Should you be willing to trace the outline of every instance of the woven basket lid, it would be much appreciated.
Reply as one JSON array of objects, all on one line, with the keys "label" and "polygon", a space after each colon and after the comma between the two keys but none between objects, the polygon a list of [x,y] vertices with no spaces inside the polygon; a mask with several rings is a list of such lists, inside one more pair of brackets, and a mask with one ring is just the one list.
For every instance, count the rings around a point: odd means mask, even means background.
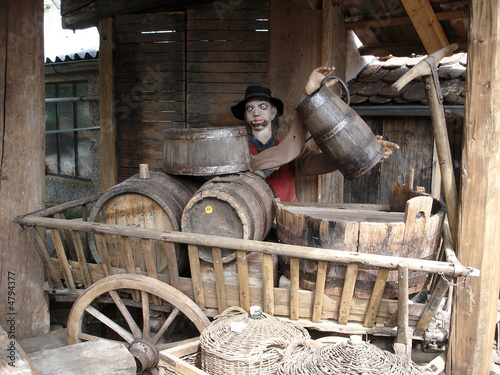
[{"label": "woven basket lid", "polygon": [[421,374],[419,367],[409,359],[405,359],[392,353],[381,349],[372,344],[363,341],[357,337],[352,337],[351,340],[336,344],[328,344],[316,349],[312,349],[306,345],[299,345],[289,347],[286,355],[277,371],[277,375],[321,375],[325,374],[334,375],[360,375],[364,374],[377,375],[416,375]]},{"label": "woven basket lid", "polygon": [[278,348],[283,348],[283,354],[287,346],[293,342],[309,340],[310,336],[305,328],[295,326],[285,321],[261,312],[260,308],[252,307],[250,314],[240,307],[230,307],[217,317],[202,333],[200,337],[200,346],[203,354],[210,354],[229,361],[248,361],[248,358],[257,353],[261,356],[267,351],[274,351]]}]

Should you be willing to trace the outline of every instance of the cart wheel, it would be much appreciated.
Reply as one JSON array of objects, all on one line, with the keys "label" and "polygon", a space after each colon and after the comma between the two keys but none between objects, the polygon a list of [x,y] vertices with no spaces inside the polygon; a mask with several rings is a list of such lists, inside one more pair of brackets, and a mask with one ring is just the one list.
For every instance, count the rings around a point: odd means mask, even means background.
[{"label": "cart wheel", "polygon": [[[67,327],[69,344],[104,338],[108,339],[107,331],[116,336],[129,350],[135,356],[137,367],[137,372],[142,373],[149,369],[153,369],[158,365],[160,351],[165,338],[172,329],[173,325],[184,317],[201,333],[210,323],[207,317],[197,305],[187,296],[175,288],[163,282],[143,275],[127,274],[120,274],[107,277],[100,280],[89,287],[75,302],[69,315]],[[95,321],[101,329],[98,334],[89,334],[86,323],[89,319]],[[114,317],[109,317],[98,309],[100,302],[114,304],[118,309],[105,309]],[[163,315],[160,323],[155,326],[151,318],[152,314]],[[135,302],[131,299],[134,294],[140,297],[140,302]]]}]

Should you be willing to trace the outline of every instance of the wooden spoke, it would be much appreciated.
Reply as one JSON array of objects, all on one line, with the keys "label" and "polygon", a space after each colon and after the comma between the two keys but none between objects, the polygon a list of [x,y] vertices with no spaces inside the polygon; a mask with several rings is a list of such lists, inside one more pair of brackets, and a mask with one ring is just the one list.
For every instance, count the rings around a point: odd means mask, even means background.
[{"label": "wooden spoke", "polygon": [[179,314],[180,310],[176,308],[169,316],[167,320],[164,323],[161,328],[155,336],[152,341],[155,345],[157,343],[159,339],[166,331],[177,315]]},{"label": "wooden spoke", "polygon": [[92,306],[88,306],[85,310],[86,311],[100,321],[117,333],[129,343],[134,342],[134,336],[129,332],[120,326],[108,317],[96,309]]},{"label": "wooden spoke", "polygon": [[143,338],[147,340],[149,339],[150,335],[150,319],[149,298],[149,294],[143,291],[141,291],[142,310],[143,314]]},{"label": "wooden spoke", "polygon": [[141,338],[142,336],[141,330],[137,324],[117,292],[112,289],[109,293],[115,304],[118,308],[127,322],[132,332],[135,339]]},{"label": "wooden spoke", "polygon": [[[156,279],[147,276],[134,274],[118,274],[103,278],[89,287],[74,303],[68,319],[68,343],[73,344],[85,340],[107,339],[108,330],[102,327],[108,328],[124,340],[127,347],[138,363],[138,372],[147,371],[154,374],[159,348],[167,342],[172,340],[168,337],[175,318],[184,319],[192,323],[195,329],[192,335],[197,336],[210,324],[207,317],[194,301],[173,287]],[[159,301],[162,308],[171,309],[171,313],[155,335],[152,331],[152,325],[151,314],[157,305],[151,304],[155,300]],[[101,325],[94,325],[87,327],[85,314],[90,314],[98,320]],[[134,303],[131,299],[125,298],[123,293],[141,295],[141,304]],[[119,320],[124,319],[128,325],[130,332],[119,324]],[[116,309],[99,307],[106,304],[117,307]],[[118,317],[114,315],[119,311]],[[108,293],[111,299],[107,297]]]}]

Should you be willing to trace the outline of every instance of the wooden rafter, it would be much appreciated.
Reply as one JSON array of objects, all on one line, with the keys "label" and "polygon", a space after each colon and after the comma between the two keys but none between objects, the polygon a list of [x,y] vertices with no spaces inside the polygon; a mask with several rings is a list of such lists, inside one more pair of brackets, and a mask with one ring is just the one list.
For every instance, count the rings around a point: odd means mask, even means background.
[{"label": "wooden rafter", "polygon": [[428,54],[432,53],[449,45],[448,40],[442,28],[436,15],[433,10],[429,0],[402,0],[402,3],[406,10],[423,44]]},{"label": "wooden rafter", "polygon": [[[377,18],[370,15],[370,19],[354,20],[352,16],[351,19],[346,19],[346,29],[350,30],[363,29],[373,27],[374,22]],[[438,21],[465,19],[469,18],[469,11],[458,10],[458,11],[443,12],[435,13]],[[387,18],[387,16],[380,16],[378,19],[384,19],[384,26],[398,26],[411,24],[412,20],[408,17],[404,16]]]}]

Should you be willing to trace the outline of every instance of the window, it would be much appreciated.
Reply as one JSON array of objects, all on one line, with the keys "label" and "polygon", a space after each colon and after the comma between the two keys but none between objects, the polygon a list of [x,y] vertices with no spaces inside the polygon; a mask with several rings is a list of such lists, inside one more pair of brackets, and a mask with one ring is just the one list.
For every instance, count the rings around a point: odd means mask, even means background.
[{"label": "window", "polygon": [[99,127],[90,127],[90,111],[89,100],[93,100],[88,95],[89,86],[88,82],[66,82],[62,83],[49,83],[45,84],[46,104],[46,164],[47,174],[78,179],[90,180],[92,172],[90,132]]}]

